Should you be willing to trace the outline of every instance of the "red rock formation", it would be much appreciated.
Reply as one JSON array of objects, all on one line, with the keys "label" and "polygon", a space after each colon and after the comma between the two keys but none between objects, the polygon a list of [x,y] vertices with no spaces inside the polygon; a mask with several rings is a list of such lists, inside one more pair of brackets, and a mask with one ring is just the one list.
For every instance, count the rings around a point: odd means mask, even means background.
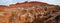
[{"label": "red rock formation", "polygon": [[[28,2],[20,3],[12,4],[8,6],[6,6],[0,5],[0,23],[60,23],[58,20],[60,20],[59,18],[60,18],[59,14],[60,16],[60,6],[53,5],[41,2],[31,1],[33,2]],[[59,17],[58,18],[58,16],[59,16]]]}]

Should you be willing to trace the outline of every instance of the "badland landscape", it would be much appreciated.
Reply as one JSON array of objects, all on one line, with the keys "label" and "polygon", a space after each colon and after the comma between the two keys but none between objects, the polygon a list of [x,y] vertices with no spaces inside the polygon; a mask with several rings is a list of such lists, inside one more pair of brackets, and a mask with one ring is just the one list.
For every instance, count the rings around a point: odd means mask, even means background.
[{"label": "badland landscape", "polygon": [[60,6],[56,5],[54,5],[46,3],[34,1],[30,2],[26,2],[22,3],[10,4],[9,6],[1,5],[0,6],[0,23],[60,23]]}]

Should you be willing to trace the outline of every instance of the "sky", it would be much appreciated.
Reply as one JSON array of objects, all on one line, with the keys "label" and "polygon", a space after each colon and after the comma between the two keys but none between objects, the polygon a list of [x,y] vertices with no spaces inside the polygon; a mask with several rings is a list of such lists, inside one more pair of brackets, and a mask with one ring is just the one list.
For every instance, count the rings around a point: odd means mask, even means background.
[{"label": "sky", "polygon": [[60,0],[0,0],[0,5],[5,5],[14,4],[18,2],[22,3],[23,2],[28,1],[28,2],[32,1],[36,1],[48,3],[49,4],[60,5]]}]

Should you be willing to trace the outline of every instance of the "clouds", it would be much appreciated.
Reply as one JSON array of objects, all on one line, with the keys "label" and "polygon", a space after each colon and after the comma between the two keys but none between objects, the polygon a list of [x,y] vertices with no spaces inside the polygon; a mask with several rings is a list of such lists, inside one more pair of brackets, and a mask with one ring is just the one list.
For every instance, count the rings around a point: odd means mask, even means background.
[{"label": "clouds", "polygon": [[1,2],[0,0],[0,5],[6,5],[10,4],[12,0],[2,0]]},{"label": "clouds", "polygon": [[17,2],[23,2],[27,0],[2,0],[1,2],[0,0],[0,5],[4,5],[15,4]]},{"label": "clouds", "polygon": [[33,1],[56,1],[54,0],[30,0]]},{"label": "clouds", "polygon": [[3,5],[7,4],[5,5],[12,4],[13,4],[17,2],[21,2],[30,1],[34,1],[45,2],[51,4],[53,4],[60,5],[60,0],[0,0],[0,5],[1,5],[5,4]]},{"label": "clouds", "polygon": [[13,0],[11,0],[4,0],[8,2],[11,1]]},{"label": "clouds", "polygon": [[29,0],[32,1],[40,1],[38,0]]}]

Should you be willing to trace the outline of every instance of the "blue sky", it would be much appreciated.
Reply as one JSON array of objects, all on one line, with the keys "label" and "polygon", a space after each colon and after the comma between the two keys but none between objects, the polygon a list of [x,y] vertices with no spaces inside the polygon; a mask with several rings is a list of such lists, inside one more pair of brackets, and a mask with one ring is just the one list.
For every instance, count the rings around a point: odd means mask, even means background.
[{"label": "blue sky", "polygon": [[14,4],[18,2],[22,2],[29,1],[36,1],[43,2],[51,4],[60,5],[60,0],[0,0],[0,5],[5,5]]}]

